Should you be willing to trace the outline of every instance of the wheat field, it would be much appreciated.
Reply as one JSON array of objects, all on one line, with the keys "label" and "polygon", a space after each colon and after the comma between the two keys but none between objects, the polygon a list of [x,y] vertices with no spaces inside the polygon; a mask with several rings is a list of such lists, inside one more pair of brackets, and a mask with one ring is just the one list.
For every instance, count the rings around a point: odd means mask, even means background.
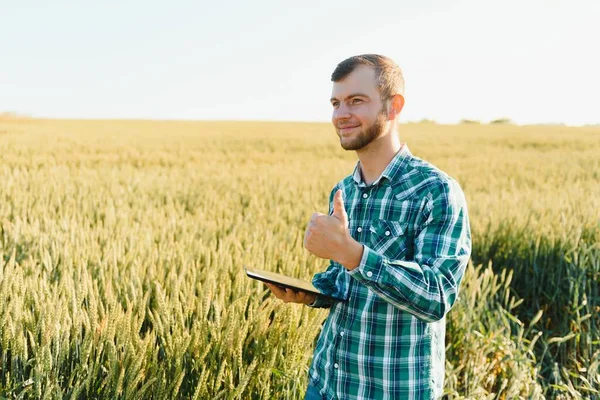
[{"label": "wheat field", "polygon": [[[305,227],[313,211],[327,212],[329,190],[355,167],[355,153],[342,151],[331,125],[316,123],[121,121],[91,121],[0,119],[0,398],[89,399],[302,399],[307,382],[307,372],[315,340],[328,311],[278,302],[263,285],[244,276],[243,264],[306,278],[327,267],[327,261],[314,258],[301,246]],[[459,180],[467,196],[473,235],[473,253],[457,303],[448,315],[445,397],[449,399],[600,398],[600,128],[544,126],[402,124],[399,133],[414,154],[429,161]]]}]

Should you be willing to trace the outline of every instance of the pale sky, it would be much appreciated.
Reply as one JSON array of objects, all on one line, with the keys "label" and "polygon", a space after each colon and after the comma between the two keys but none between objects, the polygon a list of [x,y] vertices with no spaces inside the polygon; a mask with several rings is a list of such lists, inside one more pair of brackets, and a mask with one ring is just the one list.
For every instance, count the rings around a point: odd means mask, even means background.
[{"label": "pale sky", "polygon": [[406,105],[400,118],[405,122],[427,118],[443,123],[454,123],[463,118],[487,121],[505,116],[518,123],[565,123],[572,125],[600,123],[600,0],[487,0],[305,1],[289,2],[281,0],[227,1],[128,1],[0,0],[0,110],[41,117],[95,118],[329,121],[330,115],[331,74],[338,62],[354,54],[379,53],[393,58],[403,70],[406,82]]}]

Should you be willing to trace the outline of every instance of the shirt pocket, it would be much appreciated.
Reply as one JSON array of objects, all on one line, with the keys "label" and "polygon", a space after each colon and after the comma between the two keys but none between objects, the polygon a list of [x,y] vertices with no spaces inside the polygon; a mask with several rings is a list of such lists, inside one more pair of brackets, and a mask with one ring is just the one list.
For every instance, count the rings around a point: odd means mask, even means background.
[{"label": "shirt pocket", "polygon": [[369,228],[370,232],[369,247],[378,253],[390,259],[397,260],[402,259],[406,255],[407,247],[407,225],[396,221],[383,220],[379,219],[372,222]]}]

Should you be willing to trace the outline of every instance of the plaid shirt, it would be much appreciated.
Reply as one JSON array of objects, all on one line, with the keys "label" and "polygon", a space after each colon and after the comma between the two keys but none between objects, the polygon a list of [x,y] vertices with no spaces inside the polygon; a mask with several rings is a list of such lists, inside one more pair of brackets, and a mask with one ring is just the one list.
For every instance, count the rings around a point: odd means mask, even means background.
[{"label": "plaid shirt", "polygon": [[430,164],[412,155],[405,144],[378,179],[369,187],[362,181],[359,161],[353,173],[336,185],[330,196],[330,215],[333,209],[333,196],[339,187],[343,190],[345,207],[349,218],[349,230],[353,238],[364,245],[362,258],[358,267],[351,272],[332,260],[326,271],[315,275],[311,282],[323,293],[340,299],[332,302],[318,297],[312,307],[331,307],[317,342],[309,374],[310,380],[326,399],[427,399],[442,396],[445,367],[445,316],[457,299],[459,286],[471,252],[471,236],[465,197],[457,182]]}]

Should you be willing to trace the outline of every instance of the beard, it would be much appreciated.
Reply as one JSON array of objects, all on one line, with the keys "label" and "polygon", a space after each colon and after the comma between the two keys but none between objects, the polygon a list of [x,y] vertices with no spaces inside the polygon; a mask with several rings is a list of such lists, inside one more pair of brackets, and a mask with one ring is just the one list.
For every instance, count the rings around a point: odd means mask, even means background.
[{"label": "beard", "polygon": [[355,138],[345,144],[342,140],[342,138],[340,135],[340,141],[341,147],[345,150],[361,150],[382,135],[384,131],[387,118],[387,113],[384,107],[378,114],[374,123],[365,130],[361,130]]}]

